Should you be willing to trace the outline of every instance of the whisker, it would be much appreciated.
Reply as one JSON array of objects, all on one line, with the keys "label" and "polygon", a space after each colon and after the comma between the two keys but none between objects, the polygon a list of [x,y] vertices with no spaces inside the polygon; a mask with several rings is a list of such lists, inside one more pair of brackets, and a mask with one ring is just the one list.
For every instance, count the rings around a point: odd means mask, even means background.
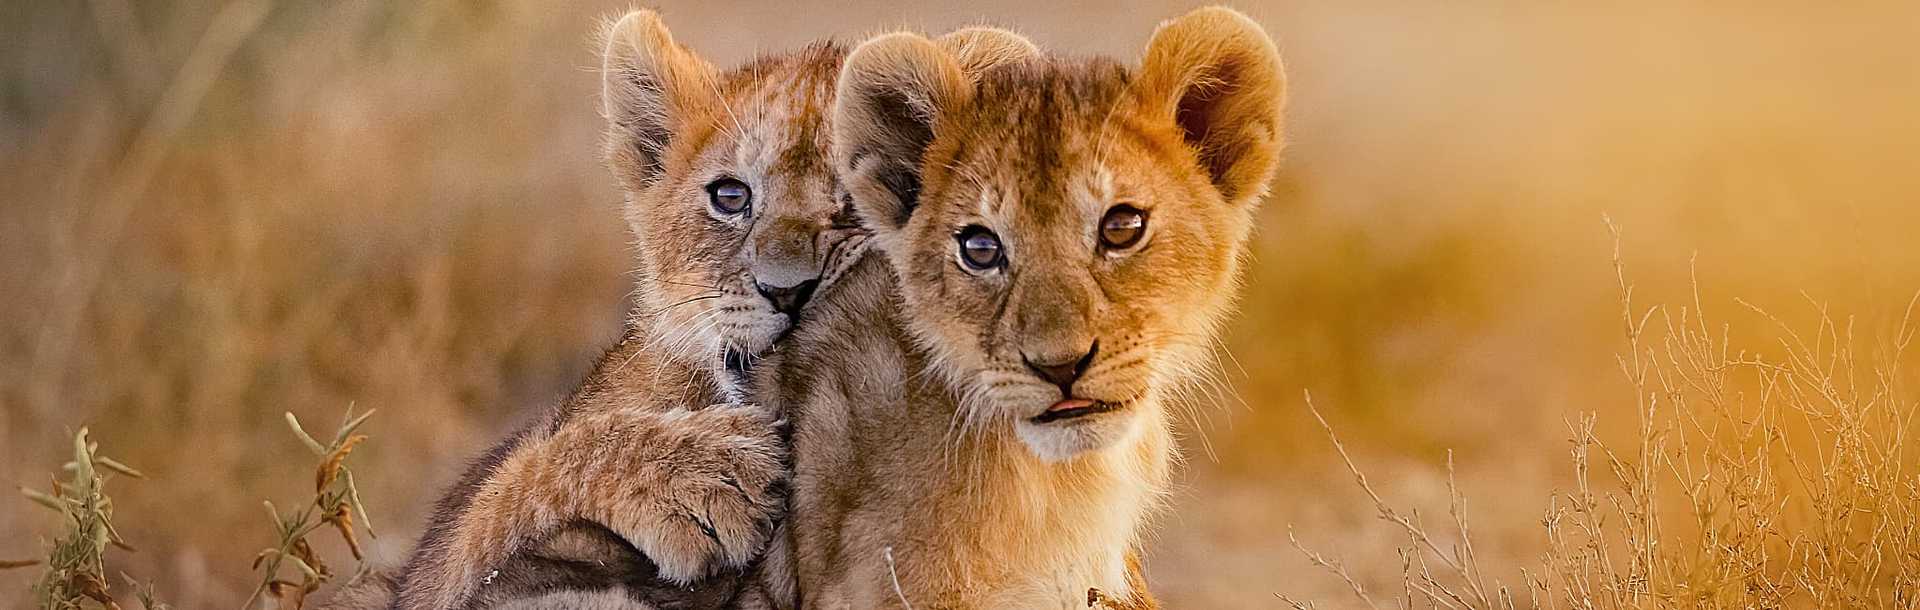
[{"label": "whisker", "polygon": [[721,298],[725,296],[724,294],[715,293],[713,294],[701,295],[693,297],[671,304],[661,307],[655,310],[636,312],[640,315],[656,317],[678,307],[702,301]]},{"label": "whisker", "polygon": [[662,278],[658,278],[654,281],[664,284],[701,289],[703,290],[716,291],[720,290],[720,286],[717,281],[711,285],[705,285],[666,279]]}]

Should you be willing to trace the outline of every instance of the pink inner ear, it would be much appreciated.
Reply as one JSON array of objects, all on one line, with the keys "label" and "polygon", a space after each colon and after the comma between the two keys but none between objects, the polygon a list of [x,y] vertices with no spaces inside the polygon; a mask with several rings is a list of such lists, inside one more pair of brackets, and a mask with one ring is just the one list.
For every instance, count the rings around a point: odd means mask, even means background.
[{"label": "pink inner ear", "polygon": [[1235,57],[1222,58],[1220,63],[1201,71],[1182,93],[1176,105],[1175,120],[1182,130],[1187,141],[1195,147],[1206,170],[1217,185],[1228,171],[1234,154],[1221,148],[1226,145],[1215,129],[1232,129],[1230,125],[1217,125],[1225,109],[1221,106],[1231,103],[1231,95],[1240,84],[1241,66]]},{"label": "pink inner ear", "polygon": [[1189,89],[1180,99],[1176,108],[1175,119],[1189,142],[1204,150],[1206,136],[1210,132],[1214,118],[1214,107],[1212,103],[1213,92],[1201,90],[1200,85]]}]

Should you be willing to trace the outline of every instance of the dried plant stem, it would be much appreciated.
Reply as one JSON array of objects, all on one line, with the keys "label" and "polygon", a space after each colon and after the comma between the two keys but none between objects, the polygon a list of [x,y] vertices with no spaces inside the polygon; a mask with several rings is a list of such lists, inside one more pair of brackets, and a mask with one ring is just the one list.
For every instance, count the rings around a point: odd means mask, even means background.
[{"label": "dried plant stem", "polygon": [[[285,415],[290,431],[321,460],[315,471],[315,495],[297,512],[285,515],[269,501],[262,503],[275,524],[278,541],[276,546],[261,551],[254,559],[254,567],[263,576],[241,608],[251,608],[264,594],[281,600],[280,607],[300,608],[307,596],[332,579],[333,573],[312,549],[307,537],[321,528],[331,527],[338,531],[359,565],[356,575],[368,569],[355,532],[354,514],[361,515],[360,527],[373,535],[351,474],[344,462],[355,446],[367,438],[354,432],[375,412],[371,410],[355,418],[350,405],[340,426],[330,439],[323,443],[308,433],[292,413]],[[279,578],[283,566],[292,566],[298,575],[298,582]]]},{"label": "dried plant stem", "polygon": [[[1325,432],[1356,482],[1372,501],[1378,516],[1382,519],[1396,524],[1419,546],[1439,560],[1463,583],[1476,608],[1492,608],[1492,603],[1479,579],[1478,569],[1469,546],[1464,543],[1451,552],[1443,551],[1414,519],[1392,508],[1370,484],[1332,428],[1315,405],[1310,391],[1302,393],[1308,409]],[[1468,535],[1464,510],[1464,499],[1453,486],[1451,474],[1451,454],[1449,454],[1449,485],[1458,533],[1463,541]]]},{"label": "dried plant stem", "polygon": [[[1906,351],[1920,331],[1914,326],[1920,293],[1908,300],[1889,336],[1862,362],[1856,321],[1807,296],[1814,322],[1809,334],[1744,299],[1734,301],[1772,326],[1778,357],[1733,349],[1730,326],[1708,324],[1696,274],[1690,303],[1677,309],[1638,306],[1621,252],[1619,230],[1608,220],[1624,345],[1615,362],[1633,394],[1635,450],[1615,451],[1597,433],[1598,413],[1587,412],[1568,422],[1573,490],[1550,496],[1543,524],[1548,548],[1539,572],[1521,570],[1533,608],[1614,609],[1661,607],[1734,608],[1800,607],[1920,609],[1920,478],[1909,442],[1917,411],[1901,384],[1915,373],[1906,365]],[[1450,510],[1461,543],[1444,553],[1413,514],[1396,511],[1375,491],[1308,394],[1306,405],[1382,519],[1393,523],[1408,536],[1409,547],[1401,549],[1404,604],[1454,609],[1514,608],[1514,598],[1504,586],[1489,597],[1477,559],[1450,452],[1447,463]],[[1369,608],[1376,604],[1344,565],[1302,548],[1309,560],[1343,580]],[[1437,558],[1445,580],[1429,571],[1428,558]]]}]

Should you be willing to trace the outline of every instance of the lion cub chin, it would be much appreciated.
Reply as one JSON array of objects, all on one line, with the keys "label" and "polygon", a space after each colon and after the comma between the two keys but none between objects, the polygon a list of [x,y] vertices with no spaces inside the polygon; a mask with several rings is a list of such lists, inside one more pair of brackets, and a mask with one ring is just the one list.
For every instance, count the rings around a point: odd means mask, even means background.
[{"label": "lion cub chin", "polygon": [[714,607],[757,595],[747,574],[772,538],[774,520],[785,511],[786,452],[776,412],[742,401],[744,376],[840,274],[839,252],[859,250],[860,232],[836,195],[826,123],[844,48],[823,43],[721,72],[676,41],[653,12],[636,10],[606,29],[603,75],[608,162],[627,196],[625,209],[637,252],[637,298],[624,340],[604,357],[572,397],[489,452],[444,496],[413,556],[400,574],[371,578],[332,606],[437,609],[504,606],[543,607],[625,600],[640,608]]},{"label": "lion cub chin", "polygon": [[970,73],[968,59],[911,32],[881,36],[857,47],[842,68],[833,120],[836,166],[875,247],[791,339],[782,357],[809,366],[783,366],[762,373],[794,424],[795,494],[787,523],[795,578],[805,608],[1086,608],[1091,587],[1133,606],[1152,605],[1127,566],[1144,521],[1165,487],[1174,447],[1164,397],[1190,384],[1231,304],[1254,214],[1280,157],[1284,77],[1277,49],[1258,24],[1227,8],[1204,8],[1161,24],[1136,68],[1108,60],[1027,56]]}]

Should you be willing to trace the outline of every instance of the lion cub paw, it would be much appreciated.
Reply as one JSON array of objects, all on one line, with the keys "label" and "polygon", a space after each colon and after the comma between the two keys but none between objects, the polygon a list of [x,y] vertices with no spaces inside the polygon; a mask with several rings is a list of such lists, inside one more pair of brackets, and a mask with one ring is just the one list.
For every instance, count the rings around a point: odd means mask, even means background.
[{"label": "lion cub paw", "polygon": [[684,584],[722,569],[744,566],[763,551],[774,530],[775,521],[786,512],[785,495],[789,474],[785,461],[786,449],[777,421],[763,409],[754,406],[718,405],[695,411],[677,412],[667,417],[660,444],[645,453],[652,461],[645,468],[649,475],[630,482],[635,488],[621,491],[638,494],[642,510],[612,515],[603,523],[629,540],[655,563],[663,579]]}]

